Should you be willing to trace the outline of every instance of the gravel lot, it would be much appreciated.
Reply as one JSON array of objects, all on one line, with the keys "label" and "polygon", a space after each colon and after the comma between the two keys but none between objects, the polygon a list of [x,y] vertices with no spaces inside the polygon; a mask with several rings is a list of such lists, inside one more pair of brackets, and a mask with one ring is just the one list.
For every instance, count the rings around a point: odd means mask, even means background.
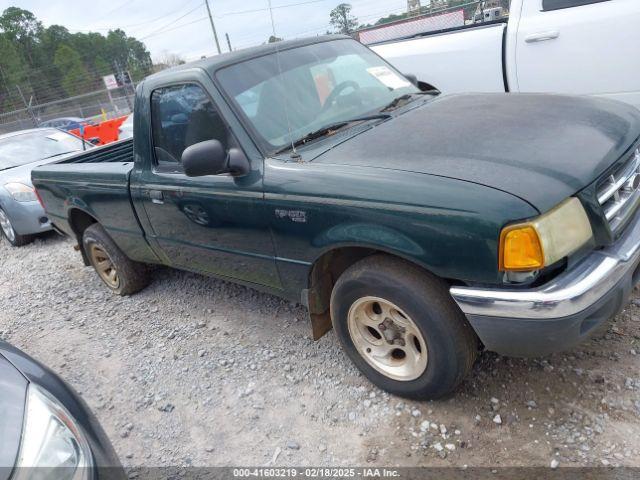
[{"label": "gravel lot", "polygon": [[522,360],[482,354],[472,374],[452,398],[435,402],[411,402],[388,395],[369,384],[343,355],[333,332],[313,343],[303,307],[246,288],[194,274],[158,268],[150,287],[133,297],[121,298],[108,293],[92,270],[84,267],[70,240],[51,235],[21,249],[11,249],[6,241],[0,241],[0,335],[57,371],[82,394],[104,426],[125,466],[252,465],[302,466],[307,465],[465,466],[592,466],[611,465],[640,466],[640,295],[610,324],[607,332],[573,351],[542,359]]}]

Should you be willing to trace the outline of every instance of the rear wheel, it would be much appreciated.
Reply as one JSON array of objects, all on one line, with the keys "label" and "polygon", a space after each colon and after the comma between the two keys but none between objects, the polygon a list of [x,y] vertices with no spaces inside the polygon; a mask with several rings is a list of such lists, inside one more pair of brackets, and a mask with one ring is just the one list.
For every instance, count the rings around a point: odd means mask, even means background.
[{"label": "rear wheel", "polygon": [[4,210],[0,208],[0,229],[3,235],[9,242],[12,246],[19,247],[25,245],[32,242],[34,237],[31,235],[21,235],[16,232],[15,231],[8,216]]},{"label": "rear wheel", "polygon": [[100,224],[93,224],[84,231],[83,238],[83,248],[90,262],[105,285],[115,293],[121,295],[128,295],[138,292],[148,285],[149,281],[147,266],[129,259],[120,249],[106,232]]},{"label": "rear wheel", "polygon": [[333,325],[348,356],[372,383],[391,393],[410,398],[425,399],[442,397],[455,389],[471,369],[478,352],[478,339],[466,319],[449,294],[447,285],[443,281],[411,264],[385,255],[375,255],[353,265],[342,274],[336,283],[331,298],[331,310]]}]

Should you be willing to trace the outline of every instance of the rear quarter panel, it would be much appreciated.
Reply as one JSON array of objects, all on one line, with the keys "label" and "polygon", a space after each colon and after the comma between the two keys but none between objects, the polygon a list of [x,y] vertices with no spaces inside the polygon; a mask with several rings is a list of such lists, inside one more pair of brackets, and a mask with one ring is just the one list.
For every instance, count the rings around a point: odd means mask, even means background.
[{"label": "rear quarter panel", "polygon": [[157,258],[147,243],[132,206],[129,190],[129,177],[133,164],[129,162],[123,163],[77,163],[48,165],[34,170],[32,174],[32,180],[45,205],[47,213],[56,227],[73,237],[75,233],[69,224],[69,220],[75,209],[84,212],[94,218],[100,223],[130,259],[146,262],[158,262]]}]

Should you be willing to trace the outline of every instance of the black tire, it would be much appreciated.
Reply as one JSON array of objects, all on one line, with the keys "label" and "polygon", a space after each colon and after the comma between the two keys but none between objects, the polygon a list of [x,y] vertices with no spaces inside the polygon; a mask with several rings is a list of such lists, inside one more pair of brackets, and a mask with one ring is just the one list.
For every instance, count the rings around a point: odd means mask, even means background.
[{"label": "black tire", "polygon": [[9,217],[4,210],[0,209],[0,217],[4,218],[8,224],[6,228],[10,229],[11,234],[5,233],[5,227],[0,228],[0,232],[2,232],[2,236],[7,239],[10,244],[15,247],[20,247],[33,242],[35,237],[32,235],[21,235],[16,232],[12,225]]},{"label": "black tire", "polygon": [[[354,264],[341,275],[336,283],[331,296],[331,315],[334,328],[348,356],[370,381],[382,389],[396,395],[416,399],[433,399],[447,395],[459,385],[471,369],[479,351],[479,340],[464,315],[451,297],[446,283],[412,264],[386,255],[374,255]],[[351,306],[365,297],[377,297],[389,301],[406,313],[421,333],[428,352],[426,365],[418,378],[403,380],[393,379],[376,369],[359,353],[349,332],[348,317]]]},{"label": "black tire", "polygon": [[[115,293],[124,296],[133,294],[141,290],[147,286],[149,282],[149,273],[146,265],[131,260],[124,254],[107,233],[101,225],[95,223],[87,228],[84,232],[82,241],[84,251],[99,277],[107,287]],[[96,247],[106,255],[116,273],[117,281],[115,284],[107,281],[98,270],[97,261],[91,253]]]}]

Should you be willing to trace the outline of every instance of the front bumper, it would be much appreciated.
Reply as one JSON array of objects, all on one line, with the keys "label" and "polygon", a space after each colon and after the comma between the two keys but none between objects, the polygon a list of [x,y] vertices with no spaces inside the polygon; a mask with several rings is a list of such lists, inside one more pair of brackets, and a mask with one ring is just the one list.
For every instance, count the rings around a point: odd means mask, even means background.
[{"label": "front bumper", "polygon": [[573,267],[545,285],[530,290],[484,289],[480,288],[452,287],[451,294],[466,316],[487,350],[510,356],[539,356],[570,348],[583,340],[600,325],[618,313],[625,305],[634,287],[640,279],[640,213],[626,229],[625,233],[614,245],[593,252]]},{"label": "front bumper", "polygon": [[16,233],[23,235],[28,235],[46,232],[52,229],[50,221],[40,203],[36,201],[30,202],[18,202],[11,200],[3,202],[2,206],[9,218],[12,226]]}]

